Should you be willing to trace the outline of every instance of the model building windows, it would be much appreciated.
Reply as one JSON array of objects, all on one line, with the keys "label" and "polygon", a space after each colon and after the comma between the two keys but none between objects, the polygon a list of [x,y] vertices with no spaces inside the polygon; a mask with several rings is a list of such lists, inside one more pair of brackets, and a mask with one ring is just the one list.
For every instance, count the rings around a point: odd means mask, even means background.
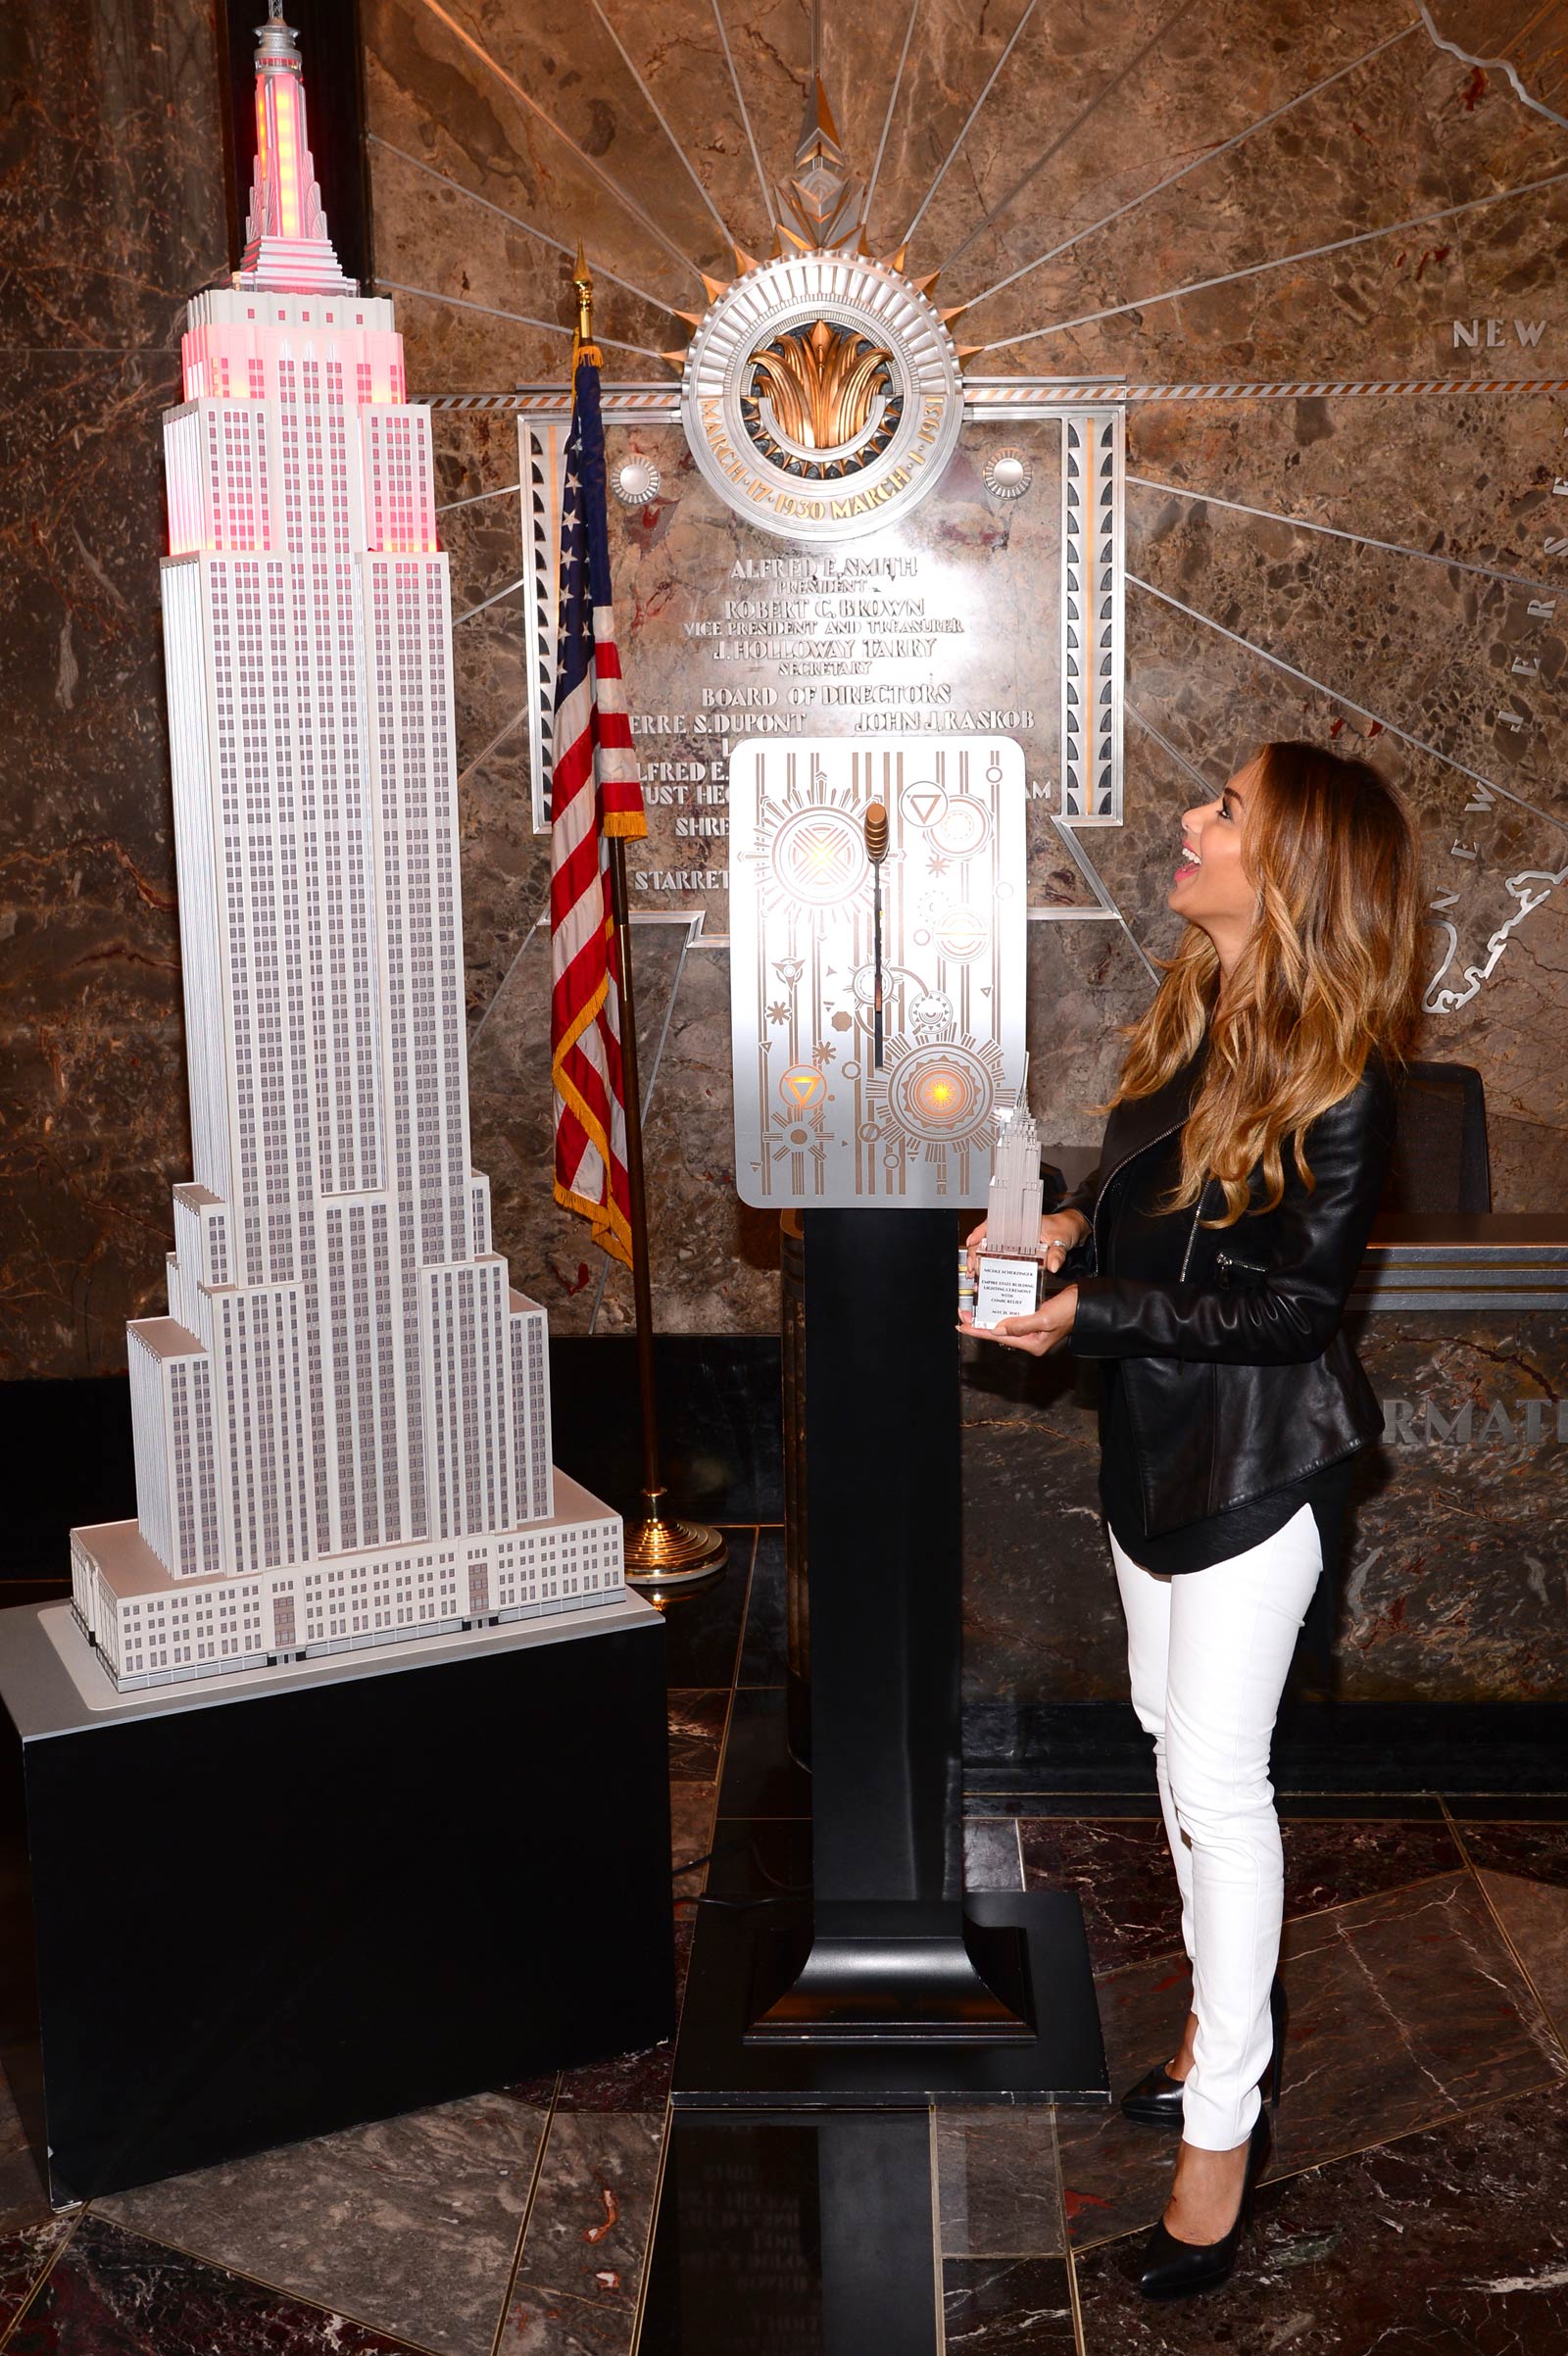
[{"label": "model building windows", "polygon": [[[490,1237],[484,1199],[468,1174],[462,1099],[462,965],[454,876],[446,675],[451,654],[444,571],[416,557],[434,541],[428,422],[378,409],[376,389],[402,403],[405,375],[376,306],[346,314],[338,344],[300,348],[319,307],[282,297],[275,311],[217,289],[193,306],[185,391],[214,396],[190,420],[201,466],[189,469],[190,542],[226,552],[205,573],[206,629],[169,632],[171,710],[211,702],[213,773],[193,790],[195,840],[219,804],[217,939],[228,949],[212,1000],[223,1022],[231,1097],[203,1117],[231,1124],[233,1242],[215,1226],[183,1253],[184,1280],[223,1291],[211,1348],[221,1365],[169,1382],[167,1508],[191,1567],[216,1568],[223,1527],[246,1566],[271,1565],[284,1581],[304,1546],[419,1531],[425,1515],[425,1433],[432,1435],[442,1524],[465,1531],[510,1517],[514,1473],[536,1454],[546,1372],[536,1344],[520,1358],[497,1277],[470,1272]],[[396,1569],[371,1561],[298,1585],[314,1637],[457,1618],[461,1581],[489,1584],[488,1562],[448,1560]],[[150,1611],[157,1651],[209,1670],[258,1653],[265,1626],[282,1643],[296,1592],[268,1580],[175,1623]],[[334,1220],[317,1267],[312,1189],[389,1186],[370,1237],[356,1205],[352,1245]],[[457,1257],[471,1263],[443,1299],[433,1363],[425,1360],[416,1271]],[[349,472],[363,458],[364,496],[391,557],[358,568],[365,531]],[[373,839],[360,763],[362,740],[372,724],[382,775]],[[342,405],[348,387],[365,412],[353,449]],[[124,1653],[145,1663],[150,1649],[127,1615]],[[300,1292],[258,1297],[246,1286],[285,1276]],[[531,1477],[529,1508],[548,1496],[548,1471]],[[194,933],[204,919],[199,895],[181,914]],[[376,907],[391,919],[378,955]],[[221,352],[227,320],[248,322]]]}]

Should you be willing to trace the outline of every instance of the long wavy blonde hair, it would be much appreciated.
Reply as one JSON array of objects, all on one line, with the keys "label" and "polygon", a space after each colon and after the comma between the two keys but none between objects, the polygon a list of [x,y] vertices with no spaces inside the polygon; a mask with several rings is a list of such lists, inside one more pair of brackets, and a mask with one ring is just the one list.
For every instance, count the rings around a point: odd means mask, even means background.
[{"label": "long wavy blonde hair", "polygon": [[[1257,917],[1219,999],[1219,957],[1206,931],[1190,922],[1149,1008],[1127,1031],[1128,1047],[1117,1091],[1101,1110],[1157,1090],[1193,1055],[1208,1028],[1209,1054],[1182,1134],[1180,1179],[1159,1206],[1171,1211],[1196,1204],[1210,1177],[1222,1185],[1226,1209],[1205,1226],[1229,1227],[1250,1208],[1272,1210],[1283,1200],[1285,1139],[1289,1136],[1303,1185],[1315,1185],[1304,1152],[1311,1121],[1353,1090],[1374,1048],[1397,1067],[1408,1057],[1419,1018],[1421,911],[1419,840],[1401,797],[1372,764],[1294,739],[1262,745],[1252,765],[1243,845],[1243,869],[1258,889]],[[1248,1176],[1260,1163],[1265,1196],[1251,1203]]]}]

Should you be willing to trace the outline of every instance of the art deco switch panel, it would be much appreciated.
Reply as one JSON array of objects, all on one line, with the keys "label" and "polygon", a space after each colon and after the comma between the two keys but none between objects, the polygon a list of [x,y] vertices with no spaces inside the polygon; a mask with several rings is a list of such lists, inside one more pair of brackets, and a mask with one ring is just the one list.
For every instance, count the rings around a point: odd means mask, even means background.
[{"label": "art deco switch panel", "polygon": [[[1025,1073],[1024,755],[1010,738],[978,736],[910,737],[894,746],[849,739],[742,739],[730,757],[731,953],[737,1182],[742,1199],[754,1206],[984,1206],[1000,1116],[1016,1103]],[[887,855],[877,865],[867,852],[866,813],[877,804],[887,810]]]}]

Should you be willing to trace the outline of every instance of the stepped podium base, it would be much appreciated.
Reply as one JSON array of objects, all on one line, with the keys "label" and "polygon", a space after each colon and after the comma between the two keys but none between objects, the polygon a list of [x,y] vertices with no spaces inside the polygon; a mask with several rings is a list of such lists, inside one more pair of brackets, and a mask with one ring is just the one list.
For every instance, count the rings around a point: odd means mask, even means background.
[{"label": "stepped podium base", "polygon": [[789,2043],[807,2036],[844,2045],[902,2041],[964,2045],[999,2042],[1025,2046],[1035,2041],[1024,1941],[1015,1926],[997,1928],[964,1918],[958,1905],[883,1902],[857,1906],[827,1904],[815,1908],[810,1942],[774,1931],[759,1939],[754,1962],[755,2018],[746,2033],[747,2044]]},{"label": "stepped podium base", "polygon": [[692,2110],[885,2108],[1009,2103],[1107,2104],[1110,2090],[1080,1905],[1071,1892],[974,1892],[965,1897],[959,1953],[969,1965],[968,1978],[945,1940],[927,1938],[929,1908],[909,1906],[911,1937],[882,1949],[825,1939],[812,1944],[810,1907],[704,1905],[700,1911],[674,2069],[672,2103]]}]

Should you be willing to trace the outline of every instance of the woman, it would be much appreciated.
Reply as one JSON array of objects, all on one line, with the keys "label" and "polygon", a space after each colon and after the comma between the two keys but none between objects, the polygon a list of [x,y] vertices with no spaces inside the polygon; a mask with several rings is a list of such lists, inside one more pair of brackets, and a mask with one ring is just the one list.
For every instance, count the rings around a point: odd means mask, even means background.
[{"label": "woman", "polygon": [[1394,1080],[1416,1027],[1420,916],[1418,842],[1399,799],[1374,768],[1301,742],[1266,744],[1213,801],[1188,810],[1169,905],[1188,924],[1150,1008],[1133,1027],[1097,1171],[1040,1224],[1046,1267],[1076,1277],[1031,1315],[1009,1317],[978,1338],[1039,1355],[1062,1344],[1102,1361],[1102,1497],[1128,1631],[1132,1699],[1150,1735],[1195,1987],[1178,2050],[1122,2098],[1128,2116],[1182,2129],[1170,2200],[1146,2251],[1142,2286],[1152,2297],[1208,2287],[1230,2272],[1269,2135],[1257,2084],[1272,2056],[1275,2099],[1279,2073],[1277,1960],[1283,1902],[1282,1853],[1268,1768],[1273,1722],[1298,1632],[1325,1564],[1332,1565],[1355,1453],[1381,1434],[1381,1409],[1340,1323],[1384,1186],[1395,1127]]}]

